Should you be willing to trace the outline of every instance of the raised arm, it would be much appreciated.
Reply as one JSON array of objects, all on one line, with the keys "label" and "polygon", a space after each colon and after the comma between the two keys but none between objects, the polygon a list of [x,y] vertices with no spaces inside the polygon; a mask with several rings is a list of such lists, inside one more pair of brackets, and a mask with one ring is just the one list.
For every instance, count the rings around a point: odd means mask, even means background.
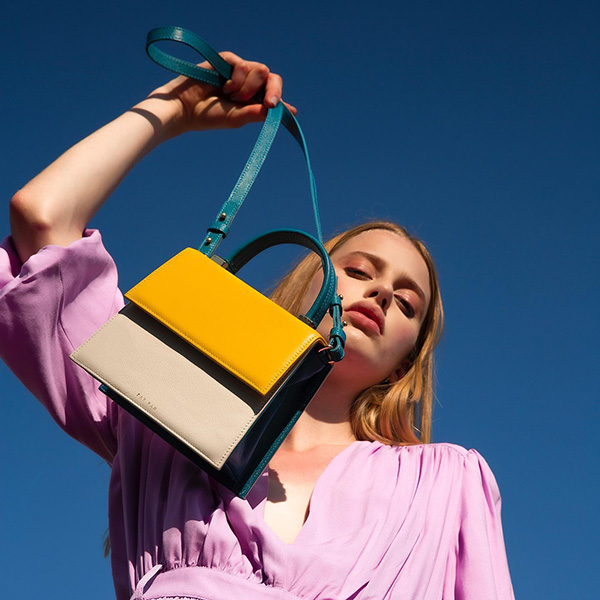
[{"label": "raised arm", "polygon": [[[164,141],[187,131],[239,127],[249,123],[264,120],[268,108],[276,105],[281,100],[282,80],[263,64],[244,60],[232,53],[225,52],[221,55],[234,66],[232,77],[221,90],[209,85],[179,77],[158,88],[144,100],[71,148],[15,194],[10,205],[11,228],[14,244],[23,263],[42,247],[49,244],[65,246],[80,238],[88,222],[131,169],[142,157]],[[264,88],[263,104],[253,102],[253,97]],[[210,68],[207,62],[202,67]]]}]

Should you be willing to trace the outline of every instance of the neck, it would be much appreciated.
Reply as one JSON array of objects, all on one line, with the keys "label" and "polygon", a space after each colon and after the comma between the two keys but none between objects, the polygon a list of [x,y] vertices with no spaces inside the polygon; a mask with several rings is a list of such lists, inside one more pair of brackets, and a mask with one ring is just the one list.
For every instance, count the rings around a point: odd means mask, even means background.
[{"label": "neck", "polygon": [[356,391],[349,389],[347,381],[342,381],[341,376],[334,368],[297,422],[283,443],[281,448],[288,451],[302,452],[323,445],[335,445],[346,446],[356,440],[350,424],[350,412],[352,404],[360,390]]}]

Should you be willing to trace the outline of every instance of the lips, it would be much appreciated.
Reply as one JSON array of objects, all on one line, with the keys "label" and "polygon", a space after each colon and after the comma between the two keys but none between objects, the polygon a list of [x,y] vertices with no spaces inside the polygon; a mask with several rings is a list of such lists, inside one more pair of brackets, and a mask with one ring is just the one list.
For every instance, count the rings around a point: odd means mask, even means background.
[{"label": "lips", "polygon": [[364,302],[358,302],[345,309],[345,313],[349,313],[351,317],[355,315],[356,320],[368,327],[376,329],[377,333],[382,334],[384,326],[384,316],[379,306]]}]

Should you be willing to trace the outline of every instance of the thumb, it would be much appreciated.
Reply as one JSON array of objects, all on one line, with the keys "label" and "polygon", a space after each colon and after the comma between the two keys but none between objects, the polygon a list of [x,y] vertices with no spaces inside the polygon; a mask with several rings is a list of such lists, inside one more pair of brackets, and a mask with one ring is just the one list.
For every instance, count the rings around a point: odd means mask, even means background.
[{"label": "thumb", "polygon": [[264,105],[258,104],[252,104],[250,105],[234,105],[228,112],[227,117],[228,125],[233,128],[238,128],[251,123],[264,121],[267,117],[268,109]]}]

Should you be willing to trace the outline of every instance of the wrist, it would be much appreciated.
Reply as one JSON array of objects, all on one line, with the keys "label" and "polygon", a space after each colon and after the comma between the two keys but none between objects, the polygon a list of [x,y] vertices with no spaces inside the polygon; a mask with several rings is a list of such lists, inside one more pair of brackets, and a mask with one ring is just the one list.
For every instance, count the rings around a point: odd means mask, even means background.
[{"label": "wrist", "polygon": [[185,131],[185,117],[182,105],[180,101],[174,98],[161,88],[157,88],[148,97],[133,107],[132,111],[145,116],[152,122],[156,134],[158,134],[162,141],[169,139],[178,135]]}]

